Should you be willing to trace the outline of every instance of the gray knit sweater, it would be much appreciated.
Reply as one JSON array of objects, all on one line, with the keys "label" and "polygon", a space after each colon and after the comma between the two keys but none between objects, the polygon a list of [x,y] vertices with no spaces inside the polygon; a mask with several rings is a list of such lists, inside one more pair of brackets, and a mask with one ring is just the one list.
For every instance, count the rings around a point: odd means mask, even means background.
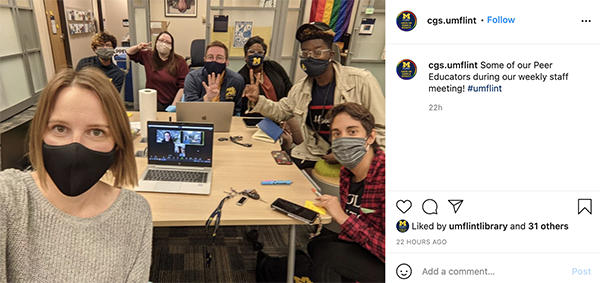
[{"label": "gray knit sweater", "polygon": [[133,191],[123,189],[110,208],[98,215],[90,218],[75,217],[59,210],[43,196],[30,173],[13,170],[0,171],[0,283],[5,282],[148,282],[151,261],[152,223],[150,207],[145,199]]}]

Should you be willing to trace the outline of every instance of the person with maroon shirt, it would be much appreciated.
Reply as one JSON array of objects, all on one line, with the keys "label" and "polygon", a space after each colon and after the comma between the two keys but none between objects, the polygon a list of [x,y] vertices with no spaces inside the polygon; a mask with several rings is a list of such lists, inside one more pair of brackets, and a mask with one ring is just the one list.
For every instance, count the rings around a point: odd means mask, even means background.
[{"label": "person with maroon shirt", "polygon": [[182,100],[185,78],[189,72],[189,68],[184,58],[174,52],[174,38],[169,32],[163,31],[157,37],[153,51],[149,50],[150,43],[141,43],[128,49],[127,52],[131,60],[144,65],[146,73],[146,88],[157,90],[157,111],[163,111],[168,107]]},{"label": "person with maroon shirt", "polygon": [[329,195],[323,195],[316,198],[316,205],[324,207],[341,228],[339,235],[326,229],[318,236],[312,239],[308,245],[308,251],[313,261],[313,282],[385,282],[385,154],[378,146],[376,142],[375,121],[373,115],[364,107],[355,103],[345,103],[334,106],[327,115],[331,121],[332,152],[337,161],[343,165],[340,175],[340,198]]}]

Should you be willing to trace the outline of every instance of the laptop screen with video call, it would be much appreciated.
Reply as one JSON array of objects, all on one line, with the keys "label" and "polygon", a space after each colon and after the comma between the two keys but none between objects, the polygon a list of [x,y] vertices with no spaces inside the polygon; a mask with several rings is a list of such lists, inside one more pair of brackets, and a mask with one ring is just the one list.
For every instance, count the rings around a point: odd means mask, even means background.
[{"label": "laptop screen with video call", "polygon": [[212,167],[213,142],[214,132],[213,124],[205,123],[173,122],[168,122],[148,121],[148,163],[156,165],[176,165],[183,166]]}]

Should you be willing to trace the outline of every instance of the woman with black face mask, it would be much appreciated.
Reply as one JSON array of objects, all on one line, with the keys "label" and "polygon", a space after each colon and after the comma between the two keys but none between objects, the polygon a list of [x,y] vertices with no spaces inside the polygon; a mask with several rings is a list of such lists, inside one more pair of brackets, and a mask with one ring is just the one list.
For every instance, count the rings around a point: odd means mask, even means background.
[{"label": "woman with black face mask", "polygon": [[[267,52],[267,46],[264,41],[260,36],[254,36],[249,39],[244,46],[245,59],[246,63],[238,72],[244,79],[246,86],[243,92],[256,92],[272,101],[277,101],[286,96],[293,85],[284,68],[277,62],[265,59]],[[285,131],[283,136],[284,142],[282,146],[285,149],[290,149],[293,144],[299,144],[303,142],[299,124],[296,120],[291,119],[285,122],[284,129]],[[260,117],[259,113],[246,115]]]},{"label": "woman with black face mask", "polygon": [[[50,81],[41,94],[36,112],[31,123],[29,137],[29,156],[34,172],[24,172],[11,169],[0,172],[0,282],[148,282],[151,261],[152,221],[150,207],[144,198],[131,190],[120,188],[136,186],[138,180],[131,132],[124,105],[115,89],[100,70],[93,68],[85,68],[78,72],[68,69],[62,70]],[[109,171],[112,184],[100,180]]]},{"label": "woman with black face mask", "polygon": [[324,228],[320,235],[312,239],[308,246],[308,251],[313,261],[313,278],[315,282],[385,282],[385,154],[378,146],[376,141],[375,120],[372,114],[364,107],[355,103],[344,103],[334,106],[326,117],[331,120],[331,132],[332,152],[336,160],[343,166],[340,175],[339,197],[325,194],[316,198],[315,205],[325,207],[327,211],[340,226],[340,233],[335,233]]},{"label": "woman with black face mask", "polygon": [[258,81],[259,85],[258,92],[262,95],[273,101],[277,101],[286,96],[293,85],[284,68],[277,62],[265,59],[267,52],[267,46],[264,41],[260,36],[254,36],[249,39],[244,46],[244,56],[246,63],[238,72],[243,77],[247,87],[251,84],[250,73],[253,73],[254,78]]}]

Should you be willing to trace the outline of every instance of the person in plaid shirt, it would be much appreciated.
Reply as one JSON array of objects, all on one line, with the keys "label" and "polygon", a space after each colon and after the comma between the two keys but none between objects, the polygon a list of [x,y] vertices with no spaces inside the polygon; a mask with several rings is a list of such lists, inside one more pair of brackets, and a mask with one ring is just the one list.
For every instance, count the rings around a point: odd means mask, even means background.
[{"label": "person in plaid shirt", "polygon": [[374,117],[365,107],[355,103],[346,103],[337,105],[331,109],[328,115],[331,121],[332,152],[339,163],[343,165],[340,175],[340,198],[329,195],[317,197],[316,205],[325,207],[334,220],[341,225],[341,232],[337,234],[325,229],[322,234],[312,239],[308,246],[308,251],[313,261],[313,276],[316,282],[385,282],[385,273],[385,153],[377,146]]}]

